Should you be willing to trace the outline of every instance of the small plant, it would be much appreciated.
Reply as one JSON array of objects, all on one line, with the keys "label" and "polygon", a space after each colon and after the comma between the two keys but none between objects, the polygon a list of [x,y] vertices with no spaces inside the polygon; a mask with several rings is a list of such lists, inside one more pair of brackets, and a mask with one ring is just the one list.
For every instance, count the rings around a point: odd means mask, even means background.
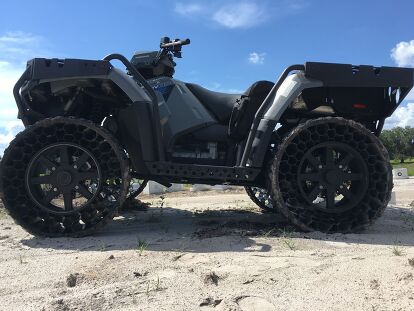
[{"label": "small plant", "polygon": [[414,258],[409,258],[408,261],[409,265],[413,267],[414,267]]},{"label": "small plant", "polygon": [[149,244],[144,240],[138,240],[137,246],[137,250],[140,256],[141,256],[148,246]]},{"label": "small plant", "polygon": [[179,260],[179,259],[185,255],[185,254],[186,253],[182,252],[180,253],[175,256],[174,256],[172,260],[175,261]]},{"label": "small plant", "polygon": [[276,229],[271,229],[269,230],[265,232],[264,232],[262,237],[264,238],[268,238],[269,237],[274,233]]},{"label": "small plant", "polygon": [[288,229],[284,228],[283,229],[279,229],[280,234],[281,242],[285,245],[291,250],[296,250],[297,248],[297,244],[292,238],[292,231]]},{"label": "small plant", "polygon": [[279,232],[279,236],[285,238],[289,238],[291,237],[293,232],[288,228],[284,227],[284,228],[278,230]]},{"label": "small plant", "polygon": [[107,245],[104,243],[106,242],[100,241],[100,244],[99,251],[104,252],[107,250]]},{"label": "small plant", "polygon": [[296,242],[289,238],[283,238],[282,241],[290,250],[295,250],[297,249],[297,245]]},{"label": "small plant", "polygon": [[6,211],[2,208],[0,208],[0,219],[1,219],[5,218],[7,214],[6,215]]},{"label": "small plant", "polygon": [[150,281],[147,281],[146,294],[148,296],[150,292]]},{"label": "small plant", "polygon": [[157,276],[157,280],[155,288],[156,291],[159,291],[160,289],[160,279],[158,275]]},{"label": "small plant", "polygon": [[155,285],[155,286],[153,289],[151,286],[152,281],[150,280],[147,281],[146,286],[146,295],[148,296],[150,292],[155,291],[160,291],[162,289],[161,286],[161,282],[159,277],[157,274],[157,279]]},{"label": "small plant", "polygon": [[28,262],[24,260],[23,256],[21,255],[20,254],[19,259],[20,264],[27,264]]},{"label": "small plant", "polygon": [[160,208],[163,208],[165,203],[165,196],[163,195],[162,194],[159,198],[159,204],[158,204]]},{"label": "small plant", "polygon": [[396,247],[395,245],[392,249],[392,253],[396,256],[403,256],[404,254],[404,252],[402,248],[396,245]]}]

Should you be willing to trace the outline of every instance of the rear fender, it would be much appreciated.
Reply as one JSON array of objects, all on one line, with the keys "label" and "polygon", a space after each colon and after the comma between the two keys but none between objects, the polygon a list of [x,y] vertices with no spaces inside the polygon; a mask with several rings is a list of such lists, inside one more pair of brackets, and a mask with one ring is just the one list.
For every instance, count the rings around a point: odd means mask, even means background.
[{"label": "rear fender", "polygon": [[60,60],[56,59],[43,59],[37,58],[28,62],[27,69],[15,85],[13,92],[19,111],[19,117],[26,126],[34,123],[42,119],[51,116],[33,109],[33,103],[30,102],[30,91],[41,85],[56,84],[63,88],[67,85],[68,87],[77,85],[78,82],[81,88],[86,81],[100,81],[110,81],[119,88],[130,101],[130,103],[139,102],[151,102],[150,98],[144,89],[137,84],[131,77],[119,69],[115,68],[107,61],[98,61],[71,59]]},{"label": "rear fender", "polygon": [[271,138],[273,132],[278,122],[293,100],[305,89],[319,87],[323,85],[321,81],[305,77],[303,72],[300,71],[287,77],[277,90],[272,90],[268,97],[273,99],[271,103],[261,119],[255,132],[250,151],[247,155],[243,155],[246,161],[247,166],[258,167],[262,166],[263,161],[267,151]]}]

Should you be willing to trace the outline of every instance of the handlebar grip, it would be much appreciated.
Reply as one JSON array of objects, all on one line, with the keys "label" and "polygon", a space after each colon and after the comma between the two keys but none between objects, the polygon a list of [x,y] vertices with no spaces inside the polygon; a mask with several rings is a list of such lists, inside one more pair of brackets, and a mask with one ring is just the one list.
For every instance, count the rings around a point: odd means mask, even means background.
[{"label": "handlebar grip", "polygon": [[177,46],[182,45],[180,46],[185,45],[186,45],[190,44],[190,39],[183,39],[185,40],[180,40],[167,43],[160,44],[160,48],[165,48]]},{"label": "handlebar grip", "polygon": [[190,42],[190,39],[186,38],[188,39],[180,40],[181,44],[182,45],[186,45],[190,44],[191,40]]}]

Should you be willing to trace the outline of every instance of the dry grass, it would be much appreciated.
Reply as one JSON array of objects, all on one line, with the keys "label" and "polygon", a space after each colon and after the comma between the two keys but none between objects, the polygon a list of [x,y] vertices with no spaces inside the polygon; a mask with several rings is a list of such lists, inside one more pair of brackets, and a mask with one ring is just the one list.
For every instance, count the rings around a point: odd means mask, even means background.
[{"label": "dry grass", "polygon": [[4,208],[2,207],[0,207],[0,219],[2,219],[6,218],[7,214]]}]

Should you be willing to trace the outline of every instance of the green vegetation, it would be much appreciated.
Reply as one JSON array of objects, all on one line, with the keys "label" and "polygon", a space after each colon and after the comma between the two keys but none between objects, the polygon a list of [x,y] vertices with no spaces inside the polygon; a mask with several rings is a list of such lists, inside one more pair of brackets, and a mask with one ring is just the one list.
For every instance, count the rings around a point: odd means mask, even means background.
[{"label": "green vegetation", "polygon": [[380,138],[387,149],[390,157],[393,168],[407,168],[409,176],[414,176],[414,128],[409,126],[404,128],[400,127],[396,127],[390,130],[385,130],[381,133]]},{"label": "green vegetation", "polygon": [[405,255],[405,251],[399,246],[395,245],[392,249],[392,253],[396,256],[401,256]]},{"label": "green vegetation", "polygon": [[396,127],[390,130],[385,130],[381,133],[380,137],[383,143],[387,149],[392,160],[397,160],[401,163],[405,163],[406,160],[414,157],[414,146],[413,142],[414,138],[414,128],[408,126],[404,128],[400,127]]},{"label": "green vegetation", "polygon": [[149,244],[144,240],[138,240],[137,245],[137,251],[139,254],[140,257],[147,248]]},{"label": "green vegetation", "polygon": [[409,177],[410,176],[414,176],[414,158],[410,158],[412,159],[407,159],[403,162],[405,163],[400,163],[400,160],[391,160],[392,167],[395,168],[407,168]]}]

